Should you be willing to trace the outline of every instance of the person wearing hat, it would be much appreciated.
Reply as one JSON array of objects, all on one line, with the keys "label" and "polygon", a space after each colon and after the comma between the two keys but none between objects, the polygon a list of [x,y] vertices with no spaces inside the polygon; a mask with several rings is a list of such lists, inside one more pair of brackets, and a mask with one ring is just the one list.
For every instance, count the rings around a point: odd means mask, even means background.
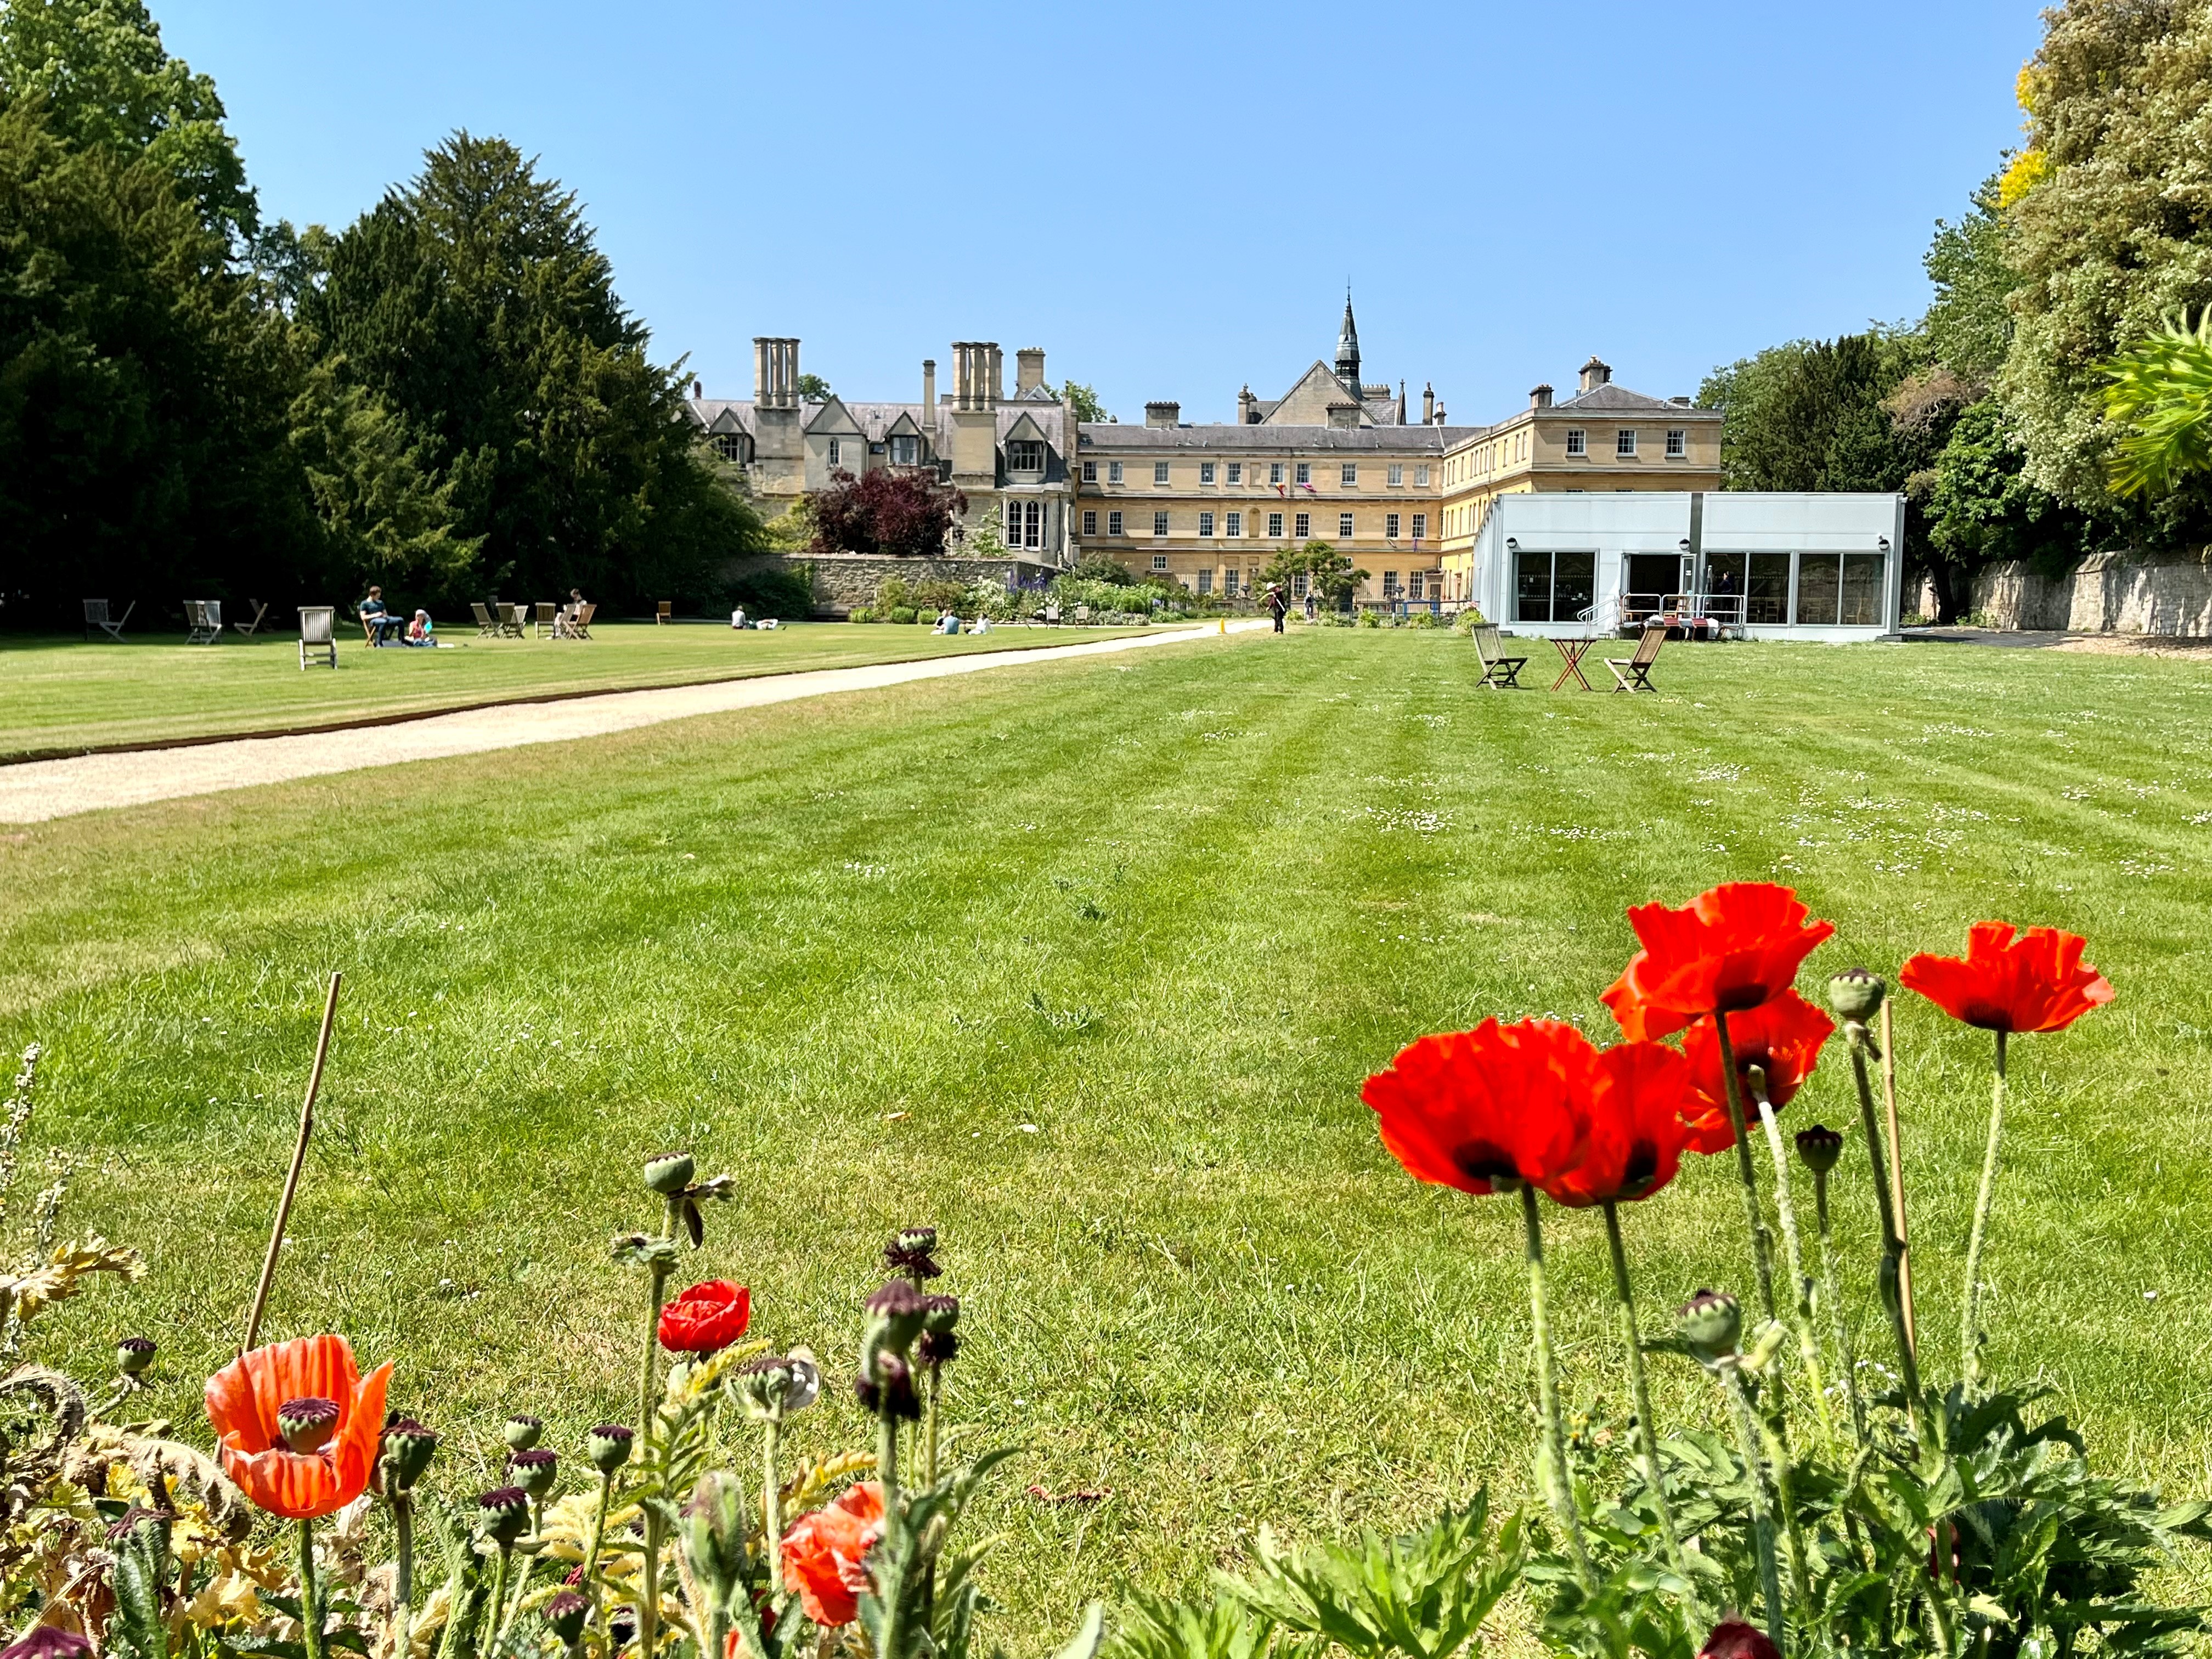
[{"label": "person wearing hat", "polygon": [[1273,619],[1273,632],[1279,634],[1285,632],[1285,619],[1288,606],[1279,582],[1270,582],[1267,586],[1264,604]]}]

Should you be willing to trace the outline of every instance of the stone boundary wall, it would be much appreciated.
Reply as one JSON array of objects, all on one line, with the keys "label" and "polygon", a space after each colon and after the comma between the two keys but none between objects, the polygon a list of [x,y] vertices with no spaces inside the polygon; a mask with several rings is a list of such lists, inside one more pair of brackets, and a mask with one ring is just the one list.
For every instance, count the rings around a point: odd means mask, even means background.
[{"label": "stone boundary wall", "polygon": [[2212,635],[2212,548],[2193,556],[2149,562],[2122,552],[2091,556],[2069,574],[2057,578],[2038,575],[2019,561],[1985,566],[1972,580],[1972,609],[1991,627],[2010,630],[2060,630],[2084,633],[2105,632],[2199,637]]},{"label": "stone boundary wall", "polygon": [[1011,578],[1021,586],[1040,586],[1062,573],[1058,568],[1016,558],[902,557],[886,556],[794,556],[767,555],[732,562],[726,574],[731,579],[763,569],[811,566],[815,616],[842,617],[856,606],[872,605],[880,584],[894,575],[912,583],[951,580],[970,585],[981,580],[1005,586]]}]

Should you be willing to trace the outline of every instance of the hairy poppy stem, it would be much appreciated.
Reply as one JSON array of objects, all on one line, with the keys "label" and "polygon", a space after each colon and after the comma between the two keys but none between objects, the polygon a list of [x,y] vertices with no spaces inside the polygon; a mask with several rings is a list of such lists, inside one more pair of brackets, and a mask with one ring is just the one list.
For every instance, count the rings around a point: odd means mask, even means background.
[{"label": "hairy poppy stem", "polygon": [[324,1626],[325,1611],[317,1581],[314,1563],[312,1519],[302,1518],[299,1523],[299,1566],[302,1640],[307,1659],[327,1659],[328,1650]]},{"label": "hairy poppy stem", "polygon": [[771,1598],[780,1598],[783,1592],[781,1559],[780,1485],[777,1460],[780,1433],[780,1418],[771,1413],[763,1424],[763,1548],[766,1554]]},{"label": "hairy poppy stem", "polygon": [[1632,1395],[1637,1414],[1639,1443],[1647,1483],[1652,1492],[1670,1567],[1680,1577],[1689,1582],[1678,1528],[1664,1487],[1653,1414],[1616,1200],[1607,1200],[1602,1205],[1616,1291],[1621,1310],[1623,1335],[1627,1352]]},{"label": "hairy poppy stem", "polygon": [[[664,1304],[666,1281],[673,1265],[656,1259],[650,1267],[649,1316],[646,1328],[641,1376],[641,1462],[650,1462],[657,1413],[654,1397],[658,1378],[659,1324]],[[653,1659],[658,1635],[659,1607],[659,1582],[663,1528],[658,1507],[647,1503],[643,1516],[644,1537],[636,1617],[639,1659]],[[662,1237],[673,1241],[680,1222],[680,1197],[668,1197]]]},{"label": "hairy poppy stem", "polygon": [[906,1598],[903,1579],[908,1557],[904,1512],[897,1480],[898,1428],[891,1388],[882,1389],[878,1416],[878,1473],[884,1510],[884,1531],[879,1558],[897,1577],[886,1574],[877,1581],[885,1609],[877,1650],[886,1659],[902,1659],[905,1634],[902,1626]]},{"label": "hairy poppy stem", "polygon": [[1747,1116],[1726,1011],[1717,1011],[1713,1016],[1724,1085],[1724,1094],[1734,1138],[1763,1312],[1769,1321],[1778,1318],[1771,1261],[1771,1241],[1759,1200],[1756,1169],[1748,1139]]},{"label": "hairy poppy stem", "polygon": [[928,1367],[927,1397],[926,1449],[925,1460],[926,1486],[933,1489],[937,1481],[939,1471],[939,1426],[942,1365],[933,1364]]},{"label": "hairy poppy stem", "polygon": [[599,1613],[602,1604],[598,1565],[602,1551],[614,1477],[612,1470],[602,1471],[599,1492],[583,1568],[582,1583],[592,1603],[595,1618]]},{"label": "hairy poppy stem", "polygon": [[1890,1153],[1888,1182],[1899,1251],[1898,1263],[1899,1291],[1905,1334],[1917,1355],[1917,1330],[1908,1215],[1905,1187],[1904,1160],[1895,1078],[1895,1060],[1891,1001],[1885,997],[1880,1012],[1880,1055],[1885,1113]]},{"label": "hairy poppy stem", "polygon": [[1567,1459],[1548,1325],[1540,1215],[1535,1188],[1524,1183],[1521,1188],[1540,1411],[1544,1419],[1542,1472],[1548,1498],[1562,1526],[1585,1591],[1594,1589],[1595,1577],[1580,1526]]},{"label": "hairy poppy stem", "polygon": [[1932,1455],[1938,1443],[1921,1389],[1916,1350],[1904,1310],[1899,1275],[1905,1247],[1898,1233],[1888,1164],[1868,1071],[1869,1036],[1864,1024],[1849,1020],[1844,1026],[1862,1114],[1863,1136],[1868,1146],[1883,1248],[1879,1292],[1891,1322],[1910,1418],[1924,1455]]},{"label": "hairy poppy stem", "polygon": [[2007,1087],[2007,1031],[1996,1031],[1993,1086],[1985,1150],[1968,1242],[1963,1304],[1961,1374],[1966,1392],[1970,1399],[1978,1387],[1983,1337],[1980,1321],[1981,1279],[1980,1269],[1987,1223],[1992,1203],[1999,1158]]},{"label": "hairy poppy stem", "polygon": [[1844,1376],[1845,1394],[1851,1417],[1855,1442],[1863,1448],[1869,1434],[1864,1404],[1856,1385],[1855,1354],[1849,1326],[1839,1296],[1828,1195],[1828,1170],[1816,1170],[1814,1175],[1821,1275],[1820,1295],[1834,1328],[1834,1338]]},{"label": "hairy poppy stem", "polygon": [[1776,1170],[1778,1210],[1780,1218],[1792,1291],[1790,1316],[1825,1443],[1832,1450],[1835,1443],[1835,1429],[1826,1392],[1825,1379],[1810,1300],[1812,1280],[1804,1272],[1801,1242],[1791,1201],[1789,1161],[1771,1103],[1763,1086],[1754,1091],[1760,1120]]},{"label": "hairy poppy stem", "polygon": [[399,1659],[410,1659],[413,1577],[412,1550],[413,1534],[411,1493],[393,1485],[388,1498],[395,1526],[394,1598],[391,1626],[393,1638],[392,1653]]},{"label": "hairy poppy stem", "polygon": [[1754,1547],[1768,1630],[1778,1650],[1786,1651],[1782,1595],[1772,1520],[1767,1510],[1753,1409],[1734,1358],[1723,1361],[1720,1371],[1723,1391],[1728,1397],[1748,1482]]},{"label": "hairy poppy stem", "polygon": [[506,1626],[506,1591],[510,1572],[512,1549],[510,1545],[503,1541],[498,1545],[497,1562],[490,1599],[491,1642],[495,1644]]}]

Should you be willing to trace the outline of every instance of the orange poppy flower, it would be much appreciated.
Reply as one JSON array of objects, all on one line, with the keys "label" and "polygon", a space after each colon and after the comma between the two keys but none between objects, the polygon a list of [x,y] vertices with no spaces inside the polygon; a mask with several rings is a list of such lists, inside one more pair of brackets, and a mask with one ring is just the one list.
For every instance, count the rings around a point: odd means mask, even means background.
[{"label": "orange poppy flower", "polygon": [[[390,1361],[362,1379],[349,1343],[341,1336],[325,1334],[261,1346],[211,1376],[205,1386],[206,1410],[216,1434],[223,1470],[258,1506],[270,1513],[295,1520],[329,1516],[361,1495],[368,1485],[383,1427]],[[314,1449],[292,1450],[280,1420],[286,1407],[309,1403],[335,1409],[335,1425]]]},{"label": "orange poppy flower", "polygon": [[1674,1179],[1690,1133],[1682,1118],[1688,1085],[1688,1067],[1681,1054],[1662,1043],[1627,1042],[1601,1051],[1584,1041],[1585,1054],[1569,1061],[1571,1093],[1586,1128],[1583,1147],[1573,1167],[1543,1185],[1544,1193],[1562,1205],[1578,1208],[1608,1200],[1633,1201],[1652,1195]]},{"label": "orange poppy flower", "polygon": [[1963,958],[1917,954],[1903,965],[1899,983],[1929,999],[1956,1019],[1980,1029],[2010,1033],[2062,1030],[2085,1012],[2113,999],[2113,988],[2101,974],[2081,960],[2087,942],[2078,935],[2047,927],[2032,927],[2018,938],[2011,923],[1983,921],[1970,927],[1967,952]]},{"label": "orange poppy flower", "polygon": [[1400,1052],[1389,1069],[1367,1079],[1361,1097],[1377,1115],[1384,1146],[1417,1178],[1479,1194],[1552,1181],[1571,1167],[1580,1149],[1583,1127],[1571,1103],[1567,1080],[1589,1045],[1579,1031],[1559,1021],[1528,1020],[1506,1027],[1492,1018],[1473,1031],[1425,1036]]},{"label": "orange poppy flower", "polygon": [[[1765,1070],[1767,1098],[1778,1111],[1788,1103],[1815,1068],[1820,1050],[1836,1029],[1833,1020],[1793,991],[1785,991],[1759,1007],[1729,1016],[1729,1033],[1744,1096],[1747,1122],[1755,1113],[1747,1073],[1754,1065]],[[1729,1113],[1718,1040],[1711,1018],[1694,1023],[1683,1041],[1689,1092],[1683,1109],[1690,1150],[1708,1154],[1727,1150],[1735,1143]]]},{"label": "orange poppy flower", "polygon": [[786,1583],[799,1589],[805,1614],[817,1626],[827,1628],[850,1624],[858,1615],[858,1595],[870,1586],[864,1563],[868,1550],[882,1536],[884,1510],[880,1482],[866,1480],[853,1486],[829,1505],[802,1516],[787,1532],[781,1544],[783,1575]]},{"label": "orange poppy flower", "polygon": [[1741,883],[1716,886],[1680,910],[1656,904],[1630,908],[1626,914],[1644,948],[1601,996],[1630,1040],[1663,1037],[1714,1012],[1753,1009],[1790,988],[1803,958],[1833,933],[1832,922],[1806,920],[1809,912],[1792,889],[1771,884]]}]

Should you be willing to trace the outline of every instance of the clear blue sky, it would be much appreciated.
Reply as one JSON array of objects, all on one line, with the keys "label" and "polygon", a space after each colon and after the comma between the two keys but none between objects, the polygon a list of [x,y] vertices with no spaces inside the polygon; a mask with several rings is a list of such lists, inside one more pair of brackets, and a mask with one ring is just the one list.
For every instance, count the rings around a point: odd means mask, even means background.
[{"label": "clear blue sky", "polygon": [[2034,0],[1555,5],[1531,3],[977,7],[479,0],[391,0],[348,7],[278,0],[150,0],[169,48],[216,79],[266,214],[342,227],[453,128],[505,135],[577,191],[660,359],[686,354],[711,395],[750,396],[752,335],[799,335],[802,364],[850,396],[914,398],[925,355],[947,376],[952,338],[994,339],[1048,349],[1049,374],[1091,381],[1125,421],[1149,398],[1179,398],[1187,420],[1230,418],[1240,384],[1271,398],[1333,344],[1346,276],[1355,287],[1366,377],[1434,382],[1456,422],[1494,420],[1597,351],[1625,384],[1660,396],[1692,392],[1709,368],[1778,341],[1917,315],[1928,295],[1920,258],[1936,217],[1954,216],[2019,131],[2012,81],[2040,36]]}]

